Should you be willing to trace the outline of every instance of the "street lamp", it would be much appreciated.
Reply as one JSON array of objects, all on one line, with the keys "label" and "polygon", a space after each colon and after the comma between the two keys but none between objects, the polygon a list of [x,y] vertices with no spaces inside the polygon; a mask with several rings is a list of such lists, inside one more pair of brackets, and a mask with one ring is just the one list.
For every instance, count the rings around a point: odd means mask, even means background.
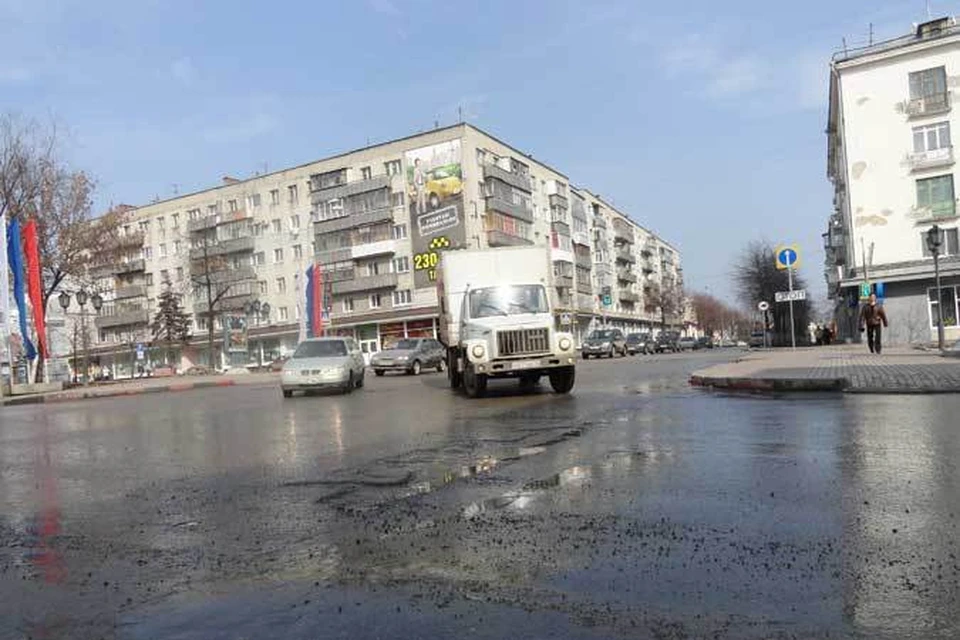
[{"label": "street lamp", "polygon": [[944,331],[942,305],[941,286],[939,267],[939,253],[944,241],[944,232],[938,225],[934,225],[926,234],[927,247],[933,255],[935,271],[937,310],[938,349],[942,351],[944,348]]},{"label": "street lamp", "polygon": [[[103,298],[96,292],[89,296],[85,290],[81,288],[75,295],[77,304],[81,307],[81,330],[84,353],[84,384],[88,384],[88,349],[86,337],[86,327],[85,323],[86,315],[86,305],[89,300],[96,313],[99,313],[103,304]],[[68,292],[62,291],[58,297],[58,302],[65,313],[70,305],[71,297]],[[74,348],[74,369],[76,373],[76,348]]]}]

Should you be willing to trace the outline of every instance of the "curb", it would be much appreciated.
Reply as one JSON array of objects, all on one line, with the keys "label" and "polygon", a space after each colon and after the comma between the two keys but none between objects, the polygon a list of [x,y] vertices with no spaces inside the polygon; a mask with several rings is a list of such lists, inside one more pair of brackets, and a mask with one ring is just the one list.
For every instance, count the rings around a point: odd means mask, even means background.
[{"label": "curb", "polygon": [[689,382],[692,386],[707,387],[735,391],[764,392],[841,392],[848,390],[849,382],[846,378],[766,378],[744,377],[719,377],[692,375]]},{"label": "curb", "polygon": [[121,389],[99,393],[88,391],[73,395],[62,395],[56,394],[13,397],[4,399],[0,406],[16,406],[59,403],[120,397],[127,397],[150,394],[187,391],[208,388],[229,387],[237,385],[236,381],[231,379],[213,381],[172,383],[168,385],[128,389]]}]

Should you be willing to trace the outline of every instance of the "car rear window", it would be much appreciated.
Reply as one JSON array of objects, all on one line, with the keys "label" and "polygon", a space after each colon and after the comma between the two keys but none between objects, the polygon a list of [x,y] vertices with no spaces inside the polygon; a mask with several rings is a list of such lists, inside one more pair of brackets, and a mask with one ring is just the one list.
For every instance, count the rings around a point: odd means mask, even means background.
[{"label": "car rear window", "polygon": [[293,359],[310,358],[347,356],[347,350],[345,342],[341,340],[326,340],[322,341],[308,341],[300,344],[293,355]]}]

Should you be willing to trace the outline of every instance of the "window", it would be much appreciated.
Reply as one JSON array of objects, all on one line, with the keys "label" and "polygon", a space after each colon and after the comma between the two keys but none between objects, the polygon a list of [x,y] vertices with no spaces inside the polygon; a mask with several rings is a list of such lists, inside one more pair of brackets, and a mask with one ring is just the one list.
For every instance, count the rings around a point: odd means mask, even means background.
[{"label": "window", "polygon": [[286,294],[286,282],[284,277],[278,277],[276,280],[276,289],[278,294]]},{"label": "window", "polygon": [[167,270],[161,270],[160,275],[161,282],[165,283],[169,283],[170,281],[169,275],[169,271]]},{"label": "window", "polygon": [[318,203],[316,206],[316,210],[319,220],[324,221],[344,217],[346,214],[343,205],[343,200],[339,198]]},{"label": "window", "polygon": [[412,294],[410,290],[406,289],[407,290],[398,290],[393,292],[393,306],[407,305],[412,303]]},{"label": "window", "polygon": [[291,229],[296,230],[300,230],[300,219],[299,215],[294,215],[290,217],[290,223]]},{"label": "window", "polygon": [[218,212],[219,208],[218,204],[212,204],[207,206],[207,215],[209,216],[216,215]]},{"label": "window", "polygon": [[937,290],[934,288],[928,290],[928,301],[930,312],[931,327],[937,327],[937,312],[938,306],[942,308],[944,327],[955,327],[960,326],[958,305],[960,293],[960,286],[942,286],[939,305],[937,299]]},{"label": "window", "polygon": [[342,311],[345,313],[354,312],[354,300],[351,298],[347,298],[342,300]]},{"label": "window", "polygon": [[139,230],[144,233],[147,233],[149,230],[149,221],[142,221],[140,222],[139,223]]},{"label": "window", "polygon": [[941,149],[947,149],[951,147],[950,130],[949,122],[936,123],[936,124],[914,127],[913,130],[913,144],[915,153],[921,153]]},{"label": "window", "polygon": [[143,248],[143,255],[145,259],[152,259],[153,254],[152,249],[152,247],[148,246]]},{"label": "window", "polygon": [[145,278],[145,282],[146,286],[153,286],[154,282],[154,280],[153,273],[147,273]]},{"label": "window", "polygon": [[176,270],[176,281],[178,282],[182,282],[183,280],[184,272],[183,267],[177,267]]},{"label": "window", "polygon": [[287,186],[288,200],[289,204],[294,205],[298,203],[298,188],[296,184]]},{"label": "window", "polygon": [[238,210],[237,201],[236,199],[230,199],[232,200],[228,200],[228,212],[234,212]]},{"label": "window", "polygon": [[262,280],[257,282],[258,290],[259,295],[267,295],[267,280]]},{"label": "window", "polygon": [[265,252],[261,251],[254,254],[251,257],[252,266],[261,266],[265,264]]},{"label": "window", "polygon": [[381,298],[381,294],[371,294],[369,300],[370,308],[376,309],[381,307],[382,302]]},{"label": "window", "polygon": [[165,229],[165,218],[162,216],[160,216],[156,218],[158,229],[163,230]]},{"label": "window", "polygon": [[396,175],[400,175],[402,171],[401,166],[401,160],[392,160],[385,163],[385,171],[387,175],[392,176]]},{"label": "window", "polygon": [[195,220],[199,219],[200,215],[200,208],[195,208],[187,211],[188,219],[191,220]]},{"label": "window", "polygon": [[931,218],[953,217],[955,213],[955,203],[953,175],[916,180],[917,198],[917,208],[923,210]]},{"label": "window", "polygon": [[167,257],[167,245],[162,243],[159,246],[159,258],[163,258]]},{"label": "window", "polygon": [[247,206],[252,209],[261,207],[261,198],[260,194],[253,194],[247,197]]},{"label": "window", "polygon": [[273,234],[279,234],[282,230],[282,224],[280,218],[276,218],[271,221],[271,226]]},{"label": "window", "polygon": [[366,276],[374,276],[380,274],[379,263],[375,262],[369,262],[366,266]]},{"label": "window", "polygon": [[407,224],[398,224],[393,226],[392,233],[393,239],[403,239],[407,238]]},{"label": "window", "polygon": [[279,264],[283,262],[283,248],[275,248],[274,251],[274,261],[273,259],[274,264]]},{"label": "window", "polygon": [[271,205],[278,205],[280,202],[280,193],[278,189],[274,189],[270,191]]},{"label": "window", "polygon": [[289,318],[288,307],[278,307],[278,321],[287,321]]},{"label": "window", "polygon": [[391,195],[391,206],[398,207],[404,205],[404,192],[392,192]]},{"label": "window", "polygon": [[171,215],[172,221],[172,228],[177,229],[179,226],[179,219],[180,215],[179,213],[175,213]]},{"label": "window", "polygon": [[405,273],[409,272],[410,268],[409,258],[405,256],[402,257],[394,258],[393,263],[393,269],[394,273]]},{"label": "window", "polygon": [[293,255],[294,259],[301,259],[303,255],[302,248],[302,246],[298,244],[293,246]]},{"label": "window", "polygon": [[346,183],[346,169],[339,169],[315,175],[311,177],[313,188],[317,190],[326,189],[342,185]]},{"label": "window", "polygon": [[[958,247],[958,229],[954,228],[952,229],[943,229],[944,235],[944,243],[940,248],[940,256],[955,256],[959,254]],[[922,253],[924,257],[933,257],[929,249],[927,243],[927,232],[925,231],[920,234],[920,238],[922,249]]]},{"label": "window", "polygon": [[367,166],[368,167],[362,167],[360,171],[361,175],[361,180],[370,180],[372,177],[372,172],[371,167]]},{"label": "window", "polygon": [[945,97],[946,91],[946,80],[945,67],[941,66],[916,72],[909,73],[909,87],[911,100],[923,99],[933,97]]}]

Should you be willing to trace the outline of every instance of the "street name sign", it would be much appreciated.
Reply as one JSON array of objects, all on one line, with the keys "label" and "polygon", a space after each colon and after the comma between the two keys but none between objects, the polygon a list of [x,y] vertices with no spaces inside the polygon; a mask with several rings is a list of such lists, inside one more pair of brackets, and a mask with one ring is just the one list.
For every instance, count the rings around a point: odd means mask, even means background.
[{"label": "street name sign", "polygon": [[775,298],[776,302],[789,302],[806,300],[806,293],[805,289],[797,289],[797,290],[777,292],[775,294]]}]

